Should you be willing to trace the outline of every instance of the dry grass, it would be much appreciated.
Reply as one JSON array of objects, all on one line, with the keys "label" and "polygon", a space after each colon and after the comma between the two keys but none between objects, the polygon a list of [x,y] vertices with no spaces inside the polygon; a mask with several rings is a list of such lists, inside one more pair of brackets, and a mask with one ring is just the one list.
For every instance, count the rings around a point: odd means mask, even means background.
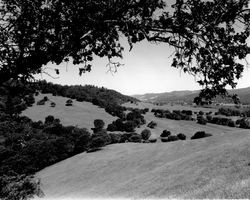
[{"label": "dry grass", "polygon": [[[50,100],[44,105],[36,105],[36,103],[34,105],[23,112],[22,115],[25,115],[31,118],[32,120],[37,121],[39,120],[44,121],[45,117],[49,115],[53,115],[54,117],[59,118],[64,125],[76,125],[80,127],[84,127],[90,130],[93,126],[93,121],[96,119],[102,119],[106,125],[112,122],[116,118],[106,113],[104,109],[96,106],[91,103],[87,102],[78,102],[73,100],[73,106],[65,106],[65,102],[66,102],[68,98],[53,96],[50,94],[41,94],[35,98],[36,102],[42,99],[46,95]],[[50,107],[50,101],[57,103],[55,108]]]},{"label": "dry grass", "polygon": [[[159,125],[152,131],[157,137],[164,128],[171,130],[173,134],[181,132],[188,136],[188,140],[169,143],[139,144],[130,143],[110,145],[103,148],[103,150],[93,153],[83,153],[48,167],[36,174],[42,181],[42,188],[46,194],[45,199],[64,199],[103,198],[173,198],[181,199],[200,198],[250,198],[250,168],[249,164],[250,147],[249,143],[250,139],[250,130],[245,130],[209,124],[205,126],[199,125],[194,122],[186,121],[178,121],[156,118],[149,112],[145,117],[148,121],[152,120],[156,121]],[[205,130],[214,136],[197,140],[189,140],[193,133],[199,130]]]}]

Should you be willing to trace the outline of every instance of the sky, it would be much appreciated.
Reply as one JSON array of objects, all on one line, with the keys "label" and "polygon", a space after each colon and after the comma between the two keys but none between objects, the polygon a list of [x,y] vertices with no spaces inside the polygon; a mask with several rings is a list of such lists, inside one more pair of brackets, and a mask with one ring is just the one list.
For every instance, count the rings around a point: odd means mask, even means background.
[{"label": "sky", "polygon": [[[92,68],[91,72],[87,72],[80,77],[78,68],[82,66],[74,66],[71,62],[63,63],[59,66],[48,64],[46,72],[50,73],[51,75],[55,75],[55,72],[49,68],[60,68],[60,73],[59,77],[55,79],[45,74],[40,75],[35,77],[44,79],[51,82],[66,85],[83,85],[88,84],[115,90],[123,94],[128,95],[151,93],[158,93],[182,90],[198,90],[203,88],[196,82],[196,78],[179,70],[170,66],[173,58],[171,56],[175,50],[167,44],[152,44],[145,41],[135,44],[132,50],[129,53],[129,47],[127,43],[123,41],[120,41],[125,48],[123,55],[123,59],[117,60],[124,65],[119,67],[117,72],[113,74],[109,72],[106,66],[108,62],[107,58],[94,57],[94,61],[92,63]],[[250,66],[246,66],[242,77],[238,82],[237,88],[250,87]],[[248,55],[247,60],[250,64],[250,55]],[[250,47],[250,38],[248,38],[248,44]],[[169,0],[168,4],[173,1]]]},{"label": "sky", "polygon": [[[127,44],[124,49],[123,59],[117,60],[124,65],[120,66],[117,72],[112,74],[106,66],[108,62],[107,58],[94,57],[94,61],[92,63],[92,68],[91,72],[87,72],[80,76],[78,68],[82,65],[74,66],[71,62],[59,64],[59,66],[48,63],[46,72],[50,73],[51,75],[56,76],[55,72],[50,68],[60,68],[60,74],[56,79],[44,74],[38,76],[39,79],[44,79],[50,82],[66,85],[83,85],[88,84],[115,90],[123,94],[128,95],[151,93],[157,93],[184,90],[197,90],[201,88],[194,77],[181,71],[178,69],[171,67],[173,57],[171,57],[174,51],[168,44],[151,44],[147,42],[143,42],[136,44],[130,52]],[[246,66],[242,77],[238,82],[237,88],[250,87],[250,69]],[[250,64],[250,55],[248,55],[247,59]],[[248,42],[250,45],[250,37]]]}]

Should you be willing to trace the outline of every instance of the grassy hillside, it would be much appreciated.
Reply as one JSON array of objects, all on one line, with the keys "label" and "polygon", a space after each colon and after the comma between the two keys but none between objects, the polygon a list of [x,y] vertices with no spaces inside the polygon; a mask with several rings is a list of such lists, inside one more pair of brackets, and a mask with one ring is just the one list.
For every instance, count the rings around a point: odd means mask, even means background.
[{"label": "grassy hillside", "polygon": [[[51,94],[41,94],[35,97],[35,104],[31,107],[22,112],[22,115],[28,116],[30,118],[35,121],[41,120],[42,122],[48,115],[52,115],[55,117],[60,119],[63,125],[67,126],[68,125],[76,125],[79,127],[88,129],[93,128],[93,121],[96,119],[103,119],[106,125],[112,122],[116,118],[105,112],[105,110],[88,102],[83,102],[73,101],[73,106],[65,106],[65,102],[69,99],[68,98],[56,96],[52,96]],[[44,98],[44,96],[48,96],[49,100],[45,105],[36,105],[37,101],[38,101]],[[50,107],[50,101],[57,103],[55,107]]]},{"label": "grassy hillside", "polygon": [[242,131],[234,134],[240,134],[242,138],[235,140],[233,133],[218,137],[212,137],[195,141],[182,141],[166,144],[162,143],[156,144],[132,144],[112,145],[107,147],[102,151],[90,154],[83,153],[41,171],[36,175],[42,178],[43,188],[47,197],[52,199],[95,198],[202,198],[250,198],[249,194],[250,174],[248,165],[250,149],[248,144],[249,136],[246,132]]},{"label": "grassy hillside", "polygon": [[[42,184],[42,188],[46,194],[45,199],[71,199],[94,198],[250,198],[249,190],[250,188],[250,170],[249,161],[250,148],[249,144],[250,138],[249,130],[240,129],[210,124],[203,126],[191,121],[177,121],[165,119],[155,118],[152,113],[148,113],[144,116],[148,122],[152,120],[156,121],[158,125],[155,129],[151,129],[153,133],[157,138],[163,129],[170,129],[173,135],[181,132],[187,135],[187,140],[169,143],[139,144],[130,143],[110,145],[103,148],[103,150],[93,153],[82,153],[49,167],[48,167],[36,174],[36,176],[41,178]],[[197,140],[189,140],[193,133],[200,130],[204,130],[210,133],[214,136]],[[149,107],[150,104],[139,103],[136,107]],[[127,106],[132,106],[132,104],[127,104]],[[145,125],[141,129],[145,129]]]}]

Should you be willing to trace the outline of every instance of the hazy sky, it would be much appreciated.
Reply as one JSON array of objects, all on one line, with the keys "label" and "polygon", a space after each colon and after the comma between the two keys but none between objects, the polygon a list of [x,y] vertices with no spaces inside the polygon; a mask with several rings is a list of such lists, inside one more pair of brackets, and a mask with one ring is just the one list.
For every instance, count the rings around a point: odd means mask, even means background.
[{"label": "hazy sky", "polygon": [[[119,61],[125,65],[119,68],[117,73],[111,74],[106,66],[108,62],[106,58],[100,59],[102,58],[95,57],[93,64],[92,70],[89,74],[88,72],[79,77],[78,67],[69,62],[66,71],[66,63],[61,64],[60,66],[52,65],[47,65],[50,67],[60,68],[60,74],[58,79],[54,79],[43,73],[43,78],[52,82],[64,85],[89,84],[99,86],[103,86],[107,88],[116,90],[126,95],[150,93],[166,92],[176,90],[192,90],[201,89],[193,76],[185,74],[178,69],[171,67],[172,59],[171,55],[174,51],[167,44],[150,44],[146,42],[142,42],[135,45],[131,52],[127,51],[129,46],[125,45],[124,58]],[[248,87],[250,86],[250,69],[245,68],[243,76],[239,81],[237,88]],[[55,75],[54,71],[47,70],[51,75]],[[250,63],[250,54],[247,58]],[[250,37],[248,42],[250,45]]]}]

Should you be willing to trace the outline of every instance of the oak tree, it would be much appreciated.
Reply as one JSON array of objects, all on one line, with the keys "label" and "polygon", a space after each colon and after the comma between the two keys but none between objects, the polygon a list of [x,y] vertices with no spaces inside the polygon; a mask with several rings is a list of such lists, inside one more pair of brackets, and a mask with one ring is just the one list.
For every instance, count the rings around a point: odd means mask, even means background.
[{"label": "oak tree", "polygon": [[[115,69],[121,64],[112,62],[112,57],[122,57],[123,48],[120,43],[120,38],[125,37],[132,49],[133,44],[144,40],[165,43],[175,47],[175,54],[172,65],[198,77],[198,83],[204,88],[201,92],[202,97],[209,99],[218,94],[227,94],[226,85],[235,88],[237,79],[241,77],[245,66],[237,61],[245,58],[250,51],[246,41],[250,33],[249,23],[250,13],[247,0],[177,0],[170,6],[162,0],[73,0],[0,0],[0,84],[10,79],[29,79],[33,74],[41,72],[42,68],[50,62],[59,64],[72,58],[74,64],[81,64],[79,68],[79,75],[91,69],[91,63],[94,55],[108,57],[110,68]],[[59,68],[54,71],[59,74]]]}]

